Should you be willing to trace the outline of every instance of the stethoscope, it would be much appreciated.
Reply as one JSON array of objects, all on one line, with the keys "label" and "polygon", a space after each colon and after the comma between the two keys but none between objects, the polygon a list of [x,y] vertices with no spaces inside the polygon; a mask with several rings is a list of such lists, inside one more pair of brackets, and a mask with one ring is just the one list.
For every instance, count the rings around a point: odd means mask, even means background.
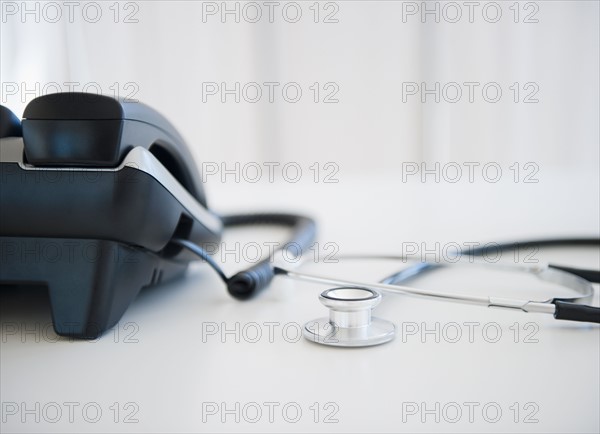
[{"label": "stethoscope", "polygon": [[319,297],[320,302],[329,310],[329,316],[305,323],[303,330],[304,337],[313,342],[326,345],[348,347],[358,347],[376,345],[391,341],[395,338],[396,328],[392,322],[372,316],[372,311],[382,300],[381,292],[413,296],[443,301],[522,311],[526,313],[539,313],[552,314],[556,319],[600,323],[600,308],[580,304],[590,302],[594,294],[594,289],[590,281],[550,265],[542,266],[525,266],[486,264],[482,263],[469,265],[481,265],[493,268],[528,273],[545,282],[559,285],[576,293],[573,297],[550,298],[542,300],[531,300],[489,296],[476,296],[442,292],[397,285],[402,280],[414,277],[432,269],[444,266],[456,266],[457,264],[445,264],[420,262],[387,278],[381,283],[358,282],[299,272],[275,266],[275,273],[296,280],[335,286],[322,292]]},{"label": "stethoscope", "polygon": [[[572,297],[553,297],[537,300],[509,298],[486,295],[470,295],[442,292],[401,285],[406,280],[441,267],[458,266],[453,262],[439,263],[419,262],[387,277],[380,282],[364,282],[337,278],[298,271],[297,267],[292,268],[276,258],[281,249],[249,268],[228,277],[222,269],[202,247],[184,239],[173,239],[173,243],[186,249],[209,264],[226,284],[229,292],[233,297],[243,300],[248,299],[269,285],[275,276],[334,287],[321,292],[318,299],[329,311],[329,315],[306,323],[303,329],[304,338],[319,344],[344,347],[357,347],[377,345],[393,340],[396,332],[396,326],[390,321],[372,316],[372,311],[382,300],[381,292],[413,296],[435,300],[509,309],[530,313],[552,314],[555,319],[584,322],[600,323],[600,308],[587,305],[595,293],[591,282],[600,283],[600,271],[554,265],[532,266],[494,264],[470,261],[470,265],[484,265],[492,268],[524,272],[532,275],[543,281],[569,289],[575,293]],[[295,229],[291,242],[302,247],[307,247],[315,232],[315,222],[305,217],[288,214],[258,214],[223,217],[226,227],[254,224],[283,224]],[[530,241],[490,245],[468,252],[471,258],[496,251],[528,247],[600,246],[600,239],[593,238]],[[353,259],[388,259],[405,261],[407,257],[392,255],[355,255]]]}]

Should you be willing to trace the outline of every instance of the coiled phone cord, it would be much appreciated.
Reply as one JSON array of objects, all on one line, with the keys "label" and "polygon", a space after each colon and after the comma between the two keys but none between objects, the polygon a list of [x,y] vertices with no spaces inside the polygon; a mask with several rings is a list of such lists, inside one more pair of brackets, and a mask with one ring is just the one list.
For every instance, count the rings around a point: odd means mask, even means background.
[{"label": "coiled phone cord", "polygon": [[[188,240],[175,238],[170,241],[188,250],[207,262],[215,271],[226,285],[229,293],[235,298],[242,300],[249,299],[268,286],[275,274],[271,262],[273,257],[267,257],[251,267],[228,277],[222,269],[201,246]],[[293,232],[286,245],[293,244],[301,251],[305,251],[315,239],[316,233],[316,224],[314,220],[304,216],[280,213],[259,213],[255,214],[249,214],[229,215],[221,217],[224,227],[228,228],[253,225],[278,225],[292,228]],[[279,247],[276,251],[282,250]]]}]

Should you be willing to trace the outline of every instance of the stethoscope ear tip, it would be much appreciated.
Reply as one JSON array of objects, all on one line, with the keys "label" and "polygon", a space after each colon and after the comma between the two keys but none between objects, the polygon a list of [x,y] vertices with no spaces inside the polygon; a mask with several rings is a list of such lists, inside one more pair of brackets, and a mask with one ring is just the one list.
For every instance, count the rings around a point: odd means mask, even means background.
[{"label": "stethoscope ear tip", "polygon": [[303,332],[305,338],[310,341],[321,344],[342,347],[358,347],[378,345],[393,340],[395,336],[396,328],[392,322],[378,318],[372,317],[371,312],[374,307],[378,305],[381,300],[381,294],[374,290],[361,287],[340,287],[326,290],[321,293],[319,297],[321,303],[331,310],[329,317],[321,318],[308,322],[304,325]]}]

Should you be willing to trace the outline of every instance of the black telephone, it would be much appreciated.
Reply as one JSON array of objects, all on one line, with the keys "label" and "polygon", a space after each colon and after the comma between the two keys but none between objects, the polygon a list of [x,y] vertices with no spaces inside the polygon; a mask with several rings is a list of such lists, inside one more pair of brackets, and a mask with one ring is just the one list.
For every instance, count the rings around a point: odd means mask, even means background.
[{"label": "black telephone", "polygon": [[[7,108],[0,106],[0,284],[42,284],[48,287],[55,330],[57,334],[81,338],[95,338],[117,323],[141,288],[180,276],[190,261],[200,256],[218,271],[218,267],[202,249],[202,244],[219,242],[224,227],[254,224],[278,224],[293,227],[293,243],[306,248],[315,236],[315,222],[308,218],[291,214],[257,214],[220,217],[209,209],[199,174],[185,142],[168,121],[153,109],[140,103],[128,103],[106,96],[83,93],[58,93],[35,98],[25,109],[22,122]],[[245,300],[268,285],[274,274],[267,258],[254,266],[229,278],[220,273],[232,296]]]}]

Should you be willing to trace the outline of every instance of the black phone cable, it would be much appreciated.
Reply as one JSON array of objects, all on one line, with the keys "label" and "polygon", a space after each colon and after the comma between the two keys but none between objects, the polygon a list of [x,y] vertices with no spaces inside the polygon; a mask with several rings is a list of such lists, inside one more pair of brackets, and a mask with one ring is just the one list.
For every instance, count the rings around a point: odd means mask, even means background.
[{"label": "black phone cable", "polygon": [[[188,250],[208,263],[215,271],[226,285],[229,292],[234,298],[245,300],[254,296],[269,285],[275,275],[271,256],[265,258],[256,264],[229,277],[225,273],[219,264],[215,262],[205,249],[197,244],[185,239],[175,238],[170,242]],[[292,243],[301,252],[306,250],[314,240],[316,235],[316,222],[312,219],[301,215],[278,213],[258,213],[252,214],[227,215],[221,217],[224,227],[228,228],[255,225],[269,225],[286,226],[293,229],[293,233],[289,240],[280,248],[276,249],[274,254]]]}]

